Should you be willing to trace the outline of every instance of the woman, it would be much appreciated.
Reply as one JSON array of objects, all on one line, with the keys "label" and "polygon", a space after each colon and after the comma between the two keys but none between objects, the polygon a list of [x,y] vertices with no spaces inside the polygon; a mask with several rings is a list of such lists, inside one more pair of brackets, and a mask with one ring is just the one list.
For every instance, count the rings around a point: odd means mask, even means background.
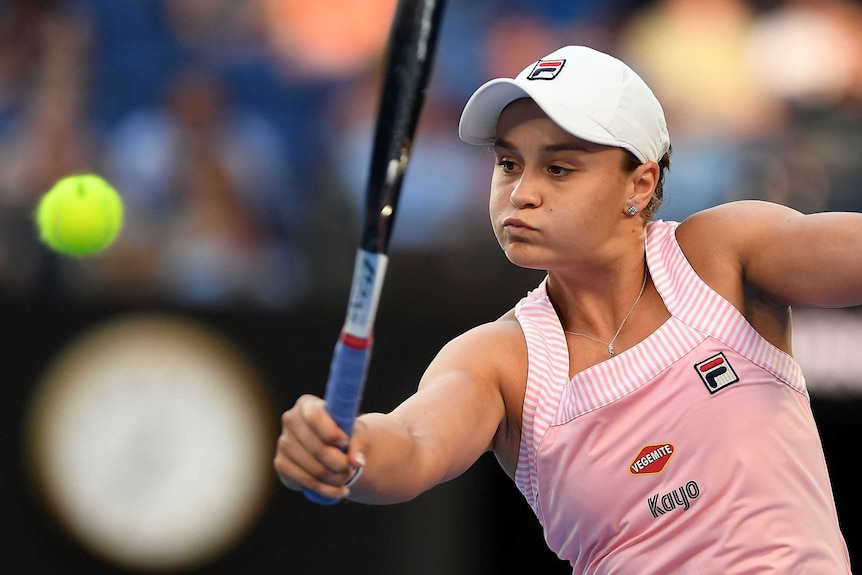
[{"label": "woman", "polygon": [[669,164],[670,142],[662,108],[646,84],[624,62],[585,47],[567,46],[530,65],[514,79],[495,79],[478,89],[463,110],[459,136],[469,144],[492,145],[497,159],[491,182],[490,215],[499,244],[514,265],[547,271],[547,279],[498,320],[475,328],[449,342],[426,369],[417,392],[389,414],[369,413],[358,417],[351,440],[330,419],[320,398],[304,396],[284,415],[274,465],[287,487],[312,489],[325,496],[371,503],[403,502],[466,471],[486,450],[492,450],[543,524],[548,545],[578,573],[850,573],[849,556],[838,522],[822,448],[802,375],[791,355],[790,305],[835,307],[862,304],[862,245],[862,216],[856,214],[803,215],[786,207],[760,202],[729,203],[694,215],[681,223],[651,221],[662,198],[662,181]]}]

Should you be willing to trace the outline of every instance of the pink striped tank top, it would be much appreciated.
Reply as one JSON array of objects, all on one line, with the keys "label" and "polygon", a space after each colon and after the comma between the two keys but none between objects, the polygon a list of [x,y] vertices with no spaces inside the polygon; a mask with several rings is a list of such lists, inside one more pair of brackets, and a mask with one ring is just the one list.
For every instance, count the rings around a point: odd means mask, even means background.
[{"label": "pink striped tank top", "polygon": [[515,482],[542,524],[549,548],[572,564],[575,574],[651,575],[690,574],[801,574],[826,575],[850,573],[849,555],[839,526],[829,477],[803,376],[795,360],[763,339],[733,306],[702,282],[688,263],[675,238],[676,221],[650,223],[646,243],[647,264],[656,287],[672,317],[636,346],[569,379],[567,346],[562,326],[547,296],[545,281],[518,303],[515,310],[527,342],[529,369],[523,409],[522,436]]}]

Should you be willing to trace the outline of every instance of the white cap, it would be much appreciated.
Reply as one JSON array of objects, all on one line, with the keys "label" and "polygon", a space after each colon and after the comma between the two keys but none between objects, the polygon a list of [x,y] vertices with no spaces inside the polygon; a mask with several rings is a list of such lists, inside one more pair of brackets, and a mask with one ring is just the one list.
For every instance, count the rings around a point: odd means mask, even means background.
[{"label": "white cap", "polygon": [[625,63],[607,54],[582,46],[566,46],[529,65],[514,78],[498,78],[485,83],[471,96],[462,113],[459,128],[460,139],[470,144],[483,145],[492,144],[496,138],[496,126],[500,114],[507,105],[517,99],[529,97],[559,126],[576,137],[594,143],[624,148],[630,151],[642,162],[650,160],[658,162],[669,150],[670,141],[663,109],[648,85]]}]

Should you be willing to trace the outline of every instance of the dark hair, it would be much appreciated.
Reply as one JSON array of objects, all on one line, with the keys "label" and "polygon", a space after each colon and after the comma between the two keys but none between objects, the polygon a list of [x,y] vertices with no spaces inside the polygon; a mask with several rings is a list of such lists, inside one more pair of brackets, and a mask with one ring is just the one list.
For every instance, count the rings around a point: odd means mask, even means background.
[{"label": "dark hair", "polygon": [[[672,151],[671,146],[658,163],[660,170],[659,177],[655,189],[651,198],[645,209],[641,213],[641,217],[649,221],[654,217],[662,202],[664,190],[663,189],[665,174],[670,168],[670,155]],[[623,170],[629,172],[633,171],[643,163],[630,151],[623,149]]]}]

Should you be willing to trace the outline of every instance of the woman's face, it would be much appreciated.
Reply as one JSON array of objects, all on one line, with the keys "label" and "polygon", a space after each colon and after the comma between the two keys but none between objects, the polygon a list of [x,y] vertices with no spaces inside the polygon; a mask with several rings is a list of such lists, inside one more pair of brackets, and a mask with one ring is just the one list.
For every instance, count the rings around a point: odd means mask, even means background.
[{"label": "woman's face", "polygon": [[593,144],[572,136],[551,121],[531,99],[521,99],[512,103],[501,113],[497,127],[497,139],[494,148],[496,161],[492,178],[489,211],[496,238],[512,263],[526,268],[550,270],[598,256],[621,231],[622,214],[633,189],[631,175],[622,170],[624,152],[618,148]]}]

